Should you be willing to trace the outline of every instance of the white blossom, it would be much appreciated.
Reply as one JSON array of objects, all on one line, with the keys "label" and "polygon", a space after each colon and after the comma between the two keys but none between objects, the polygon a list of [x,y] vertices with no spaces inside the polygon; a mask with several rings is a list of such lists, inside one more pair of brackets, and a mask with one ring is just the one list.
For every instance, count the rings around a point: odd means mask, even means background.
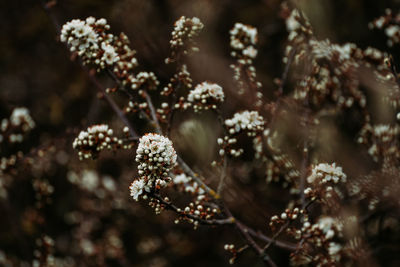
[{"label": "white blossom", "polygon": [[78,136],[73,142],[73,148],[77,150],[80,158],[81,159],[93,158],[97,156],[97,153],[105,149],[111,149],[113,144],[118,143],[119,139],[113,136],[113,130],[108,127],[108,125],[102,124],[100,125],[94,125],[90,127],[85,131],[81,131]]},{"label": "white blossom", "polygon": [[20,107],[14,109],[10,117],[10,121],[11,125],[16,126],[22,126],[23,131],[28,131],[34,128],[35,127],[35,123],[30,115],[30,113],[28,109],[24,107]]},{"label": "white blossom", "polygon": [[257,132],[263,131],[264,129],[264,121],[263,117],[259,115],[257,111],[249,111],[245,110],[247,111],[239,112],[234,114],[233,118],[225,120],[225,124],[229,129],[229,133],[232,134],[238,133],[242,131],[246,131],[252,135]]},{"label": "white blossom", "polygon": [[329,182],[337,183],[342,182],[342,183],[346,182],[346,174],[344,173],[343,172],[341,167],[337,166],[336,167],[336,163],[329,164],[325,163],[321,163],[313,167],[311,175],[307,177],[307,182],[310,183],[316,183],[321,184]]},{"label": "white blossom", "polygon": [[224,101],[224,93],[222,87],[217,84],[208,82],[203,82],[197,85],[194,89],[189,92],[187,100],[192,103],[195,110],[196,111],[203,109],[207,109],[209,108],[216,109],[216,103],[220,103]]},{"label": "white blossom", "polygon": [[138,201],[140,195],[142,195],[143,191],[144,189],[145,191],[146,184],[144,180],[145,179],[139,179],[132,182],[129,188],[130,190],[130,194],[134,200]]}]

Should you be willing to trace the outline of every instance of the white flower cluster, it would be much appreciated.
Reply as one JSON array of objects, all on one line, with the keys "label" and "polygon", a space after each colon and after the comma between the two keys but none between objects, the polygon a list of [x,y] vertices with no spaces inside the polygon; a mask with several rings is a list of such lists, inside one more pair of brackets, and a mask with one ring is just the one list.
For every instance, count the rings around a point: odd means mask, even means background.
[{"label": "white flower cluster", "polygon": [[30,115],[30,113],[28,109],[24,107],[19,107],[21,108],[15,108],[12,113],[10,117],[10,121],[11,125],[16,126],[16,127],[21,126],[23,131],[26,132],[31,130],[35,127],[35,123]]},{"label": "white flower cluster", "polygon": [[256,80],[256,70],[251,61],[256,58],[258,52],[255,47],[258,40],[258,36],[257,29],[254,27],[240,23],[235,23],[234,27],[230,31],[230,45],[233,50],[230,55],[237,60],[236,64],[231,64],[230,67],[234,73],[234,79],[238,85],[238,94],[242,95],[246,92],[253,91],[254,97],[254,105],[258,107],[261,106],[263,94],[260,90],[262,83]]},{"label": "white flower cluster", "polygon": [[121,145],[123,140],[119,140],[117,137],[113,137],[113,130],[107,125],[103,124],[101,125],[94,125],[90,127],[85,131],[81,131],[77,138],[73,142],[73,148],[78,150],[78,154],[80,159],[95,158],[99,152],[105,149],[112,149],[112,144],[117,144]]},{"label": "white flower cluster", "polygon": [[[291,9],[286,5],[284,3],[284,8],[288,15],[286,15],[285,20],[286,28],[289,34],[288,37],[288,41],[296,43],[301,43],[305,41],[305,35],[309,35],[308,36],[312,35],[312,29],[310,24],[305,14],[301,11],[297,9]],[[286,47],[291,49],[293,47],[289,46],[288,47]]]},{"label": "white flower cluster", "polygon": [[326,59],[330,60],[335,57],[337,58],[339,62],[344,62],[350,60],[352,56],[352,53],[357,49],[356,45],[351,43],[347,43],[343,45],[333,44],[327,39],[328,40],[319,41],[314,39],[309,41],[309,43],[312,49],[312,53],[313,53],[316,59]]},{"label": "white flower cluster", "polygon": [[222,138],[218,138],[217,142],[220,147],[219,151],[219,155],[223,156],[227,154],[234,157],[238,157],[245,151],[241,148],[232,148],[233,145],[237,143],[237,138],[235,135],[245,131],[249,137],[254,137],[253,142],[255,150],[255,157],[260,159],[262,151],[262,140],[256,136],[261,133],[264,129],[264,121],[263,117],[259,115],[257,111],[247,111],[239,112],[234,114],[233,118],[225,120],[225,125],[227,128],[229,134]]},{"label": "white flower cluster", "polygon": [[242,112],[238,112],[234,114],[233,118],[225,120],[225,124],[228,128],[229,134],[234,135],[232,134],[237,134],[241,132],[246,132],[250,136],[254,136],[258,133],[264,130],[264,118],[256,111],[249,111],[247,110]]},{"label": "white flower cluster", "polygon": [[[400,152],[395,144],[398,140],[400,133],[400,127],[397,125],[382,124],[378,124],[372,126],[369,130],[371,137],[371,145],[368,150],[368,153],[372,156],[375,161],[379,160],[380,156],[394,156],[398,158],[400,157]],[[360,141],[358,142],[363,142],[363,136]]]},{"label": "white flower cluster", "polygon": [[323,233],[326,240],[332,239],[334,237],[340,234],[342,230],[342,224],[337,220],[331,217],[321,217],[316,224],[312,225],[311,229],[318,229]]},{"label": "white flower cluster", "polygon": [[[171,57],[166,60],[166,64],[174,60],[180,50],[183,49],[182,53],[186,54],[189,52],[184,48],[188,43],[192,42],[193,38],[197,36],[203,28],[204,26],[200,19],[196,17],[191,18],[187,18],[183,16],[176,21],[174,25],[174,29],[172,32],[172,38],[170,42],[172,53]],[[199,49],[196,47],[191,47],[191,51],[196,51]]]},{"label": "white flower cluster", "polygon": [[313,167],[311,175],[307,177],[307,182],[310,183],[324,184],[330,182],[332,182],[336,184],[340,182],[345,184],[346,180],[346,174],[344,173],[343,172],[341,167],[337,166],[336,167],[336,163],[329,164],[325,163],[321,163]]},{"label": "white flower cluster", "polygon": [[335,266],[339,262],[341,258],[341,254],[343,246],[340,242],[343,236],[343,230],[344,226],[342,221],[338,219],[331,217],[325,216],[321,216],[317,222],[311,225],[308,220],[305,221],[301,229],[301,233],[297,238],[305,238],[310,245],[315,248],[315,252],[310,254],[315,255],[316,252],[319,257],[323,257],[324,260],[332,264],[336,263]]},{"label": "white flower cluster", "polygon": [[136,160],[139,164],[138,167],[138,171],[140,178],[132,182],[130,187],[131,195],[135,200],[138,200],[139,196],[143,194],[143,190],[149,193],[151,189],[158,189],[162,187],[165,187],[170,180],[168,173],[175,164],[176,162],[177,156],[172,143],[168,138],[158,134],[148,133],[140,138],[138,147],[136,153]]},{"label": "white flower cluster", "polygon": [[235,51],[232,52],[232,56],[237,57],[235,56],[253,59],[257,56],[257,50],[254,46],[256,45],[258,37],[257,29],[254,27],[240,23],[235,23],[234,27],[230,31],[230,45],[232,49],[240,51],[241,55],[237,55],[237,52]]},{"label": "white flower cluster", "polygon": [[131,89],[135,90],[141,88],[144,84],[148,85],[146,87],[146,89],[155,90],[159,84],[159,82],[157,78],[153,72],[139,72],[134,79],[132,76],[131,78],[133,78],[131,81]]},{"label": "white flower cluster", "polygon": [[375,28],[383,30],[388,38],[387,45],[391,47],[395,44],[396,44],[400,43],[400,26],[396,24],[400,19],[400,12],[396,15],[394,15],[390,9],[386,9],[386,14],[376,19],[372,22],[369,25],[370,30],[371,29]]},{"label": "white flower cluster", "polygon": [[69,45],[72,52],[76,51],[78,55],[82,57],[85,64],[93,64],[97,66],[101,69],[105,68],[106,66],[110,66],[119,61],[119,56],[113,44],[114,36],[111,34],[107,34],[104,32],[110,28],[110,27],[104,18],[96,20],[94,17],[89,17],[85,20],[75,19],[63,25],[60,38],[61,42],[65,42]]},{"label": "white flower cluster", "polygon": [[[339,243],[330,241],[334,238],[340,237],[342,236],[343,224],[338,220],[331,217],[320,217],[318,222],[312,225],[308,232],[310,232],[315,238],[314,242],[319,243],[325,243],[327,246],[328,254],[331,256],[336,256],[341,251],[342,247]],[[319,234],[321,232],[322,236]],[[336,259],[339,260],[340,258]]]},{"label": "white flower cluster", "polygon": [[194,89],[189,92],[187,99],[193,106],[195,112],[199,111],[203,109],[207,110],[208,109],[216,109],[218,103],[222,103],[224,100],[224,93],[222,87],[217,84],[208,82],[203,82],[197,85]]},{"label": "white flower cluster", "polygon": [[[287,31],[291,33],[301,28],[301,23],[299,22],[300,16],[299,12],[297,9],[293,9],[288,17],[285,22]],[[288,39],[291,40],[291,38]]]},{"label": "white flower cluster", "polygon": [[23,140],[23,134],[28,132],[35,128],[35,123],[30,114],[28,109],[24,107],[20,107],[14,109],[9,119],[4,118],[1,122],[0,127],[0,143],[7,139],[11,143],[21,143]]},{"label": "white flower cluster", "polygon": [[379,138],[381,142],[387,142],[392,141],[393,137],[394,136],[398,135],[400,133],[400,129],[397,125],[393,126],[384,124],[377,124],[379,125],[375,125],[372,130],[372,134],[377,138]]}]

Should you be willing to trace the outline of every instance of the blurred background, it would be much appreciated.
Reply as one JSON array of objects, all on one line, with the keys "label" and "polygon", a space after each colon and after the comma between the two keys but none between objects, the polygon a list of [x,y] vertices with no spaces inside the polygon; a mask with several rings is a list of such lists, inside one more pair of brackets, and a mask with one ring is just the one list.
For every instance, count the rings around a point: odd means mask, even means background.
[{"label": "blurred background", "polygon": [[[43,9],[41,1],[16,0],[0,2],[0,118],[7,118],[14,107],[27,106],[37,126],[23,144],[0,150],[3,157],[20,150],[26,153],[33,153],[37,159],[29,167],[21,166],[13,175],[7,198],[0,200],[0,250],[13,262],[31,263],[38,246],[35,240],[45,234],[54,239],[54,256],[67,266],[135,266],[229,266],[229,253],[223,250],[223,245],[229,243],[242,244],[240,237],[231,227],[201,227],[194,231],[190,225],[174,225],[174,214],[166,212],[158,216],[142,202],[138,203],[129,199],[129,184],[135,176],[134,151],[106,153],[97,160],[79,162],[71,143],[80,130],[97,123],[107,123],[119,130],[122,125],[105,102],[98,98],[96,89],[76,61],[71,61],[71,54],[58,40],[57,27]],[[237,110],[245,108],[249,101],[236,95],[230,65],[235,61],[230,57],[229,31],[236,21],[257,27],[259,35],[259,53],[255,63],[258,79],[262,82],[265,98],[272,99],[277,88],[272,79],[282,76],[283,67],[282,58],[287,34],[284,22],[279,16],[281,0],[217,0],[145,0],[58,0],[52,10],[60,25],[74,18],[84,19],[89,16],[107,19],[113,33],[125,32],[136,51],[140,70],[154,72],[163,85],[173,74],[174,69],[164,64],[164,60],[169,54],[169,42],[174,21],[183,15],[199,17],[205,26],[197,41],[201,51],[189,59],[188,66],[195,84],[208,79],[224,87],[227,99],[222,112],[228,118]],[[385,12],[385,8],[391,8],[395,12],[399,11],[400,1],[348,0],[305,0],[296,2],[307,14],[318,38],[340,43],[353,42],[362,48],[372,46],[393,54],[395,61],[400,57],[398,48],[387,49],[384,33],[368,30],[368,23]],[[280,195],[266,184],[262,173],[249,173],[249,167],[239,166],[230,182],[226,198],[234,212],[256,229],[267,230],[268,218],[284,207],[285,201],[270,203]],[[190,164],[207,175],[211,159],[215,156],[216,147],[212,141],[222,134],[212,113],[199,115],[182,114],[176,117],[171,136],[179,141],[176,145],[177,149]],[[74,175],[98,181],[112,180],[116,189],[111,193],[99,193],[96,186],[89,188],[72,182]],[[39,209],[35,206],[39,198],[31,186],[34,180],[47,181],[54,189],[46,205]],[[260,266],[259,262],[252,252],[246,252],[236,261],[237,266]],[[287,264],[287,253],[272,248],[271,255],[282,266]],[[105,87],[112,86],[112,81],[100,74],[99,78]],[[88,170],[93,171],[91,178],[87,178]],[[40,157],[40,151],[46,152]]]}]

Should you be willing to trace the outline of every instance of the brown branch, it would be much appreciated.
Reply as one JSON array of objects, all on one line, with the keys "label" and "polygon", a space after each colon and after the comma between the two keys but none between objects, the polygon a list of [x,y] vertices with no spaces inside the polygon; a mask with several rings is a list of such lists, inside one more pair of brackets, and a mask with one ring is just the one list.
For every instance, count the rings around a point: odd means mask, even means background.
[{"label": "brown branch", "polygon": [[266,242],[270,242],[274,245],[280,248],[291,251],[295,251],[297,248],[298,247],[297,244],[290,243],[288,242],[280,241],[264,235],[264,234],[259,231],[254,231],[253,229],[249,228],[249,234],[250,234],[258,239]]},{"label": "brown branch", "polygon": [[284,87],[286,84],[288,76],[289,70],[293,60],[296,53],[296,47],[293,47],[289,55],[287,62],[285,66],[284,71],[280,80],[280,82],[278,90],[278,97],[282,96]]},{"label": "brown branch", "polygon": [[[220,195],[221,195],[223,188],[226,176],[227,170],[228,158],[226,154],[224,154],[223,164],[220,177],[219,183],[217,189],[217,194]],[[223,130],[225,136],[229,135],[228,134],[227,130],[224,125],[224,121],[221,113],[219,109],[217,109],[216,112],[218,120]]]},{"label": "brown branch", "polygon": [[127,118],[123,112],[118,106],[115,102],[105,91],[105,90],[97,79],[87,68],[82,65],[81,66],[82,68],[88,76],[91,81],[102,94],[102,96],[107,102],[117,115],[124,123],[129,129],[130,134],[132,138],[137,139],[139,138],[138,134],[137,134],[132,125]]},{"label": "brown branch", "polygon": [[153,103],[149,95],[145,90],[143,93],[146,99],[146,101],[149,107],[151,116],[152,117],[152,121],[155,126],[156,130],[158,134],[162,134],[162,130],[160,125],[159,122]]},{"label": "brown branch", "polygon": [[152,193],[154,194],[149,194],[150,196],[156,199],[168,209],[173,211],[180,215],[180,216],[188,218],[197,221],[201,224],[208,225],[229,225],[234,224],[235,220],[234,218],[230,216],[230,217],[223,219],[211,219],[209,220],[201,218],[195,215],[186,213],[176,206],[170,202],[163,199],[160,195],[156,194]]},{"label": "brown branch", "polygon": [[200,187],[206,191],[212,198],[216,199],[220,199],[220,195],[216,193],[213,189],[206,185],[203,180],[199,177],[199,175],[194,172],[184,161],[178,154],[177,161],[178,163],[184,172],[187,174],[198,183]]}]

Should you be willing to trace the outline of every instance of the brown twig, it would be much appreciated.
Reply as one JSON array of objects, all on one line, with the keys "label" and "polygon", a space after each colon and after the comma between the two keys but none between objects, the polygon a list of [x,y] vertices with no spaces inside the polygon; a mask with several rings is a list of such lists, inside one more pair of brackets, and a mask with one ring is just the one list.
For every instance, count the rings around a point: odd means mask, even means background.
[{"label": "brown twig", "polygon": [[197,221],[201,224],[208,225],[227,225],[234,224],[235,220],[233,217],[228,217],[224,219],[204,219],[192,214],[186,213],[176,206],[170,202],[163,199],[160,195],[156,194],[150,194],[150,197],[152,197],[156,199],[168,209],[173,211],[180,215],[181,216]]}]

